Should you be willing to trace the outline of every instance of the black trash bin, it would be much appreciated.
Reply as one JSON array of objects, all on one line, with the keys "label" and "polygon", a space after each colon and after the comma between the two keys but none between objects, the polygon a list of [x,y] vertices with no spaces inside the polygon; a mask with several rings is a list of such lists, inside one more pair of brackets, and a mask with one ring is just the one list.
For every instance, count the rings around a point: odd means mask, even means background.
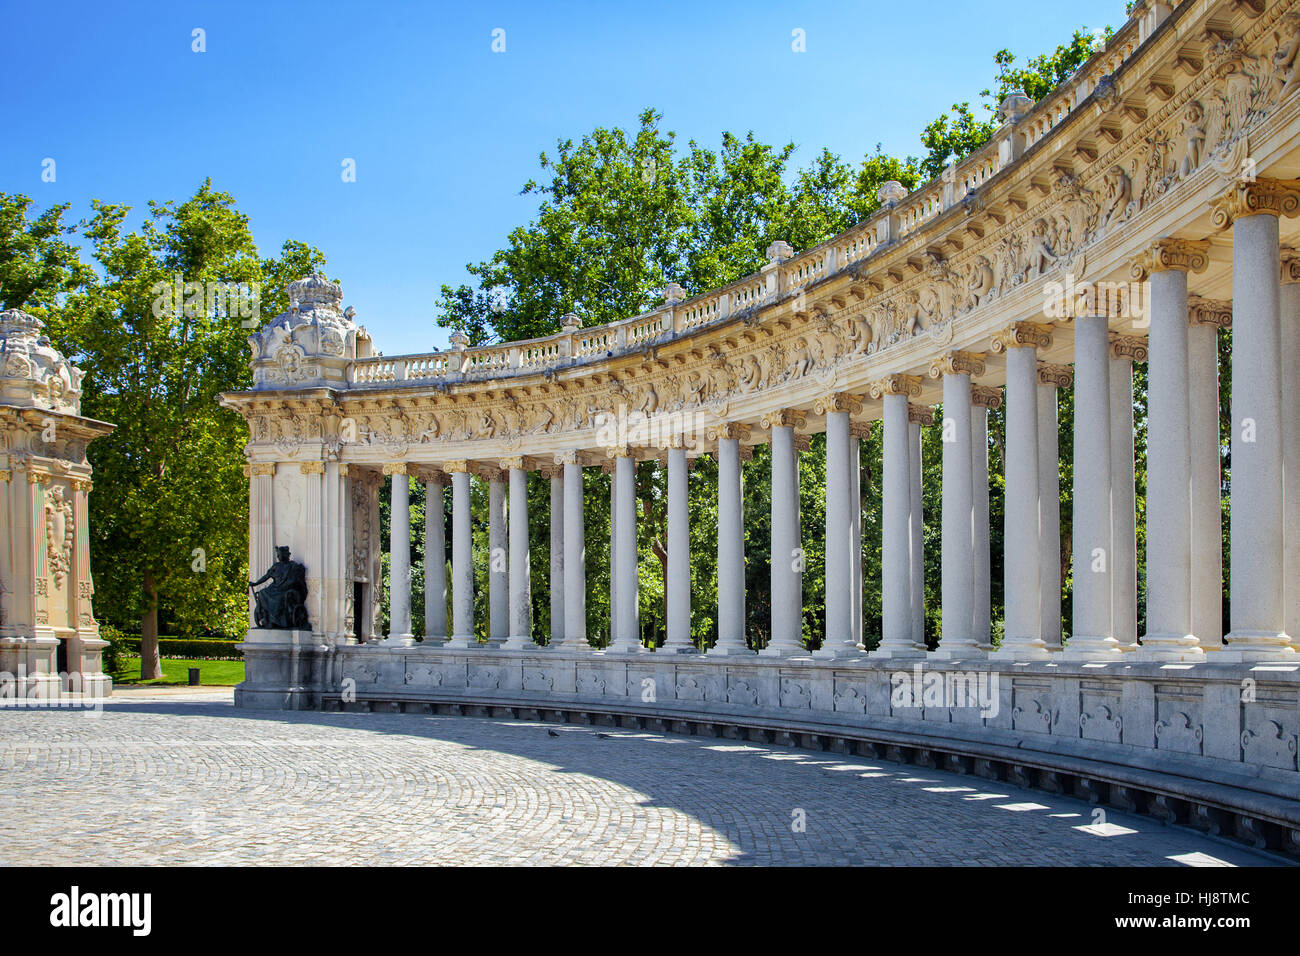
[{"label": "black trash bin", "polygon": [[189,686],[200,686],[200,668],[192,667],[188,669],[188,682]]}]

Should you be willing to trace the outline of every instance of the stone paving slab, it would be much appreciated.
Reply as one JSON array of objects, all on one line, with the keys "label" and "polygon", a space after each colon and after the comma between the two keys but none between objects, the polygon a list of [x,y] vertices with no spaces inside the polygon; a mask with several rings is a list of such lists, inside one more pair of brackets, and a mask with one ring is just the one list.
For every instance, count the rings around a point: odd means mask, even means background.
[{"label": "stone paving slab", "polygon": [[220,696],[215,700],[116,700],[95,717],[73,709],[0,713],[0,865],[307,864],[335,865],[438,864],[608,865],[827,864],[1048,865],[1270,865],[1280,859],[1146,818],[1091,807],[1082,802],[964,776],[875,760],[708,738],[497,719],[382,714],[266,713],[238,710]]}]

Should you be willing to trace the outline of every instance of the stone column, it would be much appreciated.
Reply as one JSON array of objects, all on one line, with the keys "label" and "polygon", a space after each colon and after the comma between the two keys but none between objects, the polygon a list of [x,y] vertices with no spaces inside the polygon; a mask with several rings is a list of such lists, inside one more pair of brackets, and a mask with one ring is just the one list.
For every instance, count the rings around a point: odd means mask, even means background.
[{"label": "stone column", "polygon": [[618,485],[615,479],[615,464],[612,460],[601,464],[601,472],[609,476],[610,498],[609,600],[610,612],[610,626],[609,639],[612,644],[616,629],[615,608],[619,606],[619,576],[617,572],[618,537],[619,529]]},{"label": "stone column", "polygon": [[615,542],[617,551],[613,563],[613,575],[618,581],[618,605],[613,608],[613,632],[609,651],[619,653],[638,653],[645,650],[640,638],[639,621],[639,597],[635,470],[636,460],[625,446],[608,450],[614,456],[615,470],[613,482],[617,489],[616,502],[618,535]]},{"label": "stone column", "polygon": [[1110,385],[1108,316],[1077,316],[1074,325],[1074,343],[1073,510],[1072,515],[1073,561],[1072,634],[1065,650],[1066,660],[1111,660],[1123,656],[1112,629],[1112,507],[1111,488]]},{"label": "stone column", "polygon": [[509,635],[509,562],[506,518],[506,475],[498,469],[490,468],[485,471],[489,489],[489,645],[500,646]]},{"label": "stone column", "polygon": [[1191,585],[1192,603],[1191,630],[1203,648],[1220,647],[1222,643],[1222,601],[1224,573],[1222,555],[1222,502],[1218,365],[1218,328],[1231,325],[1231,303],[1215,303],[1197,296],[1189,296],[1188,324],[1189,386],[1189,450],[1191,458]]},{"label": "stone column", "polygon": [[1300,651],[1300,256],[1289,250],[1282,257],[1281,321],[1282,361],[1282,411],[1284,458],[1284,625],[1293,647]]},{"label": "stone column", "polygon": [[967,658],[983,656],[972,633],[974,588],[973,569],[973,515],[971,425],[971,377],[985,372],[983,356],[975,353],[956,351],[932,362],[929,376],[943,380],[943,424],[941,595],[942,632],[939,647],[932,653],[939,658]]},{"label": "stone column", "polygon": [[923,492],[923,452],[921,427],[934,425],[934,409],[909,403],[909,478],[910,500],[909,528],[910,546],[910,599],[913,643],[917,651],[926,648],[925,624],[924,527]]},{"label": "stone column", "polygon": [[425,481],[425,549],[424,568],[425,590],[425,630],[424,643],[431,646],[444,643],[448,637],[445,523],[445,478],[439,471],[429,475]]},{"label": "stone column", "polygon": [[680,447],[670,447],[667,454],[668,512],[666,623],[666,636],[663,651],[679,653],[690,653],[696,650],[691,640],[691,589],[689,539],[688,485],[686,449]]},{"label": "stone column", "polygon": [[561,645],[564,639],[565,609],[564,603],[565,591],[564,562],[564,486],[563,467],[549,465],[550,477],[550,604],[551,629],[548,646]]},{"label": "stone column", "polygon": [[384,474],[392,476],[390,508],[390,621],[389,634],[383,644],[409,646],[415,643],[411,630],[411,613],[409,479],[405,463],[391,463],[384,466]]},{"label": "stone column", "polygon": [[508,471],[509,495],[508,518],[509,530],[509,634],[503,646],[508,649],[530,649],[535,645],[532,636],[529,528],[527,494],[528,475],[521,456],[500,461],[501,468]]},{"label": "stone column", "polygon": [[920,376],[895,375],[872,385],[871,396],[882,400],[884,421],[883,447],[882,532],[882,641],[873,655],[881,657],[920,657],[924,651],[916,645],[913,599],[913,548],[912,531],[913,523],[911,478],[912,458],[910,446],[909,397],[920,393]]},{"label": "stone column", "polygon": [[850,550],[850,618],[853,643],[858,647],[863,647],[865,630],[863,595],[864,588],[862,550],[861,446],[862,441],[870,438],[870,424],[850,422],[849,454],[850,508],[852,535]]},{"label": "stone column", "polygon": [[1233,305],[1231,483],[1230,521],[1231,525],[1230,630],[1227,649],[1215,658],[1247,661],[1294,658],[1296,652],[1284,627],[1284,548],[1282,379],[1281,282],[1279,216],[1300,213],[1300,181],[1261,179],[1236,183],[1214,205],[1213,222],[1221,228],[1232,225],[1233,259]]},{"label": "stone column", "polygon": [[768,646],[759,653],[765,656],[785,656],[802,653],[802,576],[803,558],[800,539],[798,505],[797,454],[795,444],[795,429],[806,427],[806,416],[796,411],[779,411],[766,416],[762,423],[771,433],[771,624],[771,636]]},{"label": "stone column", "polygon": [[751,653],[744,636],[745,600],[743,505],[740,458],[740,438],[748,438],[748,427],[726,423],[717,429],[718,454],[718,637],[715,645],[708,653],[722,655]]},{"label": "stone column", "polygon": [[1121,647],[1132,650],[1137,648],[1137,577],[1133,362],[1147,360],[1147,347],[1145,338],[1110,333],[1110,413],[1112,516],[1112,632]]},{"label": "stone column", "polygon": [[584,494],[582,469],[576,451],[556,455],[556,462],[564,467],[564,560],[565,592],[564,603],[565,617],[564,634],[561,647],[587,649],[585,591]]},{"label": "stone column", "polygon": [[1204,655],[1191,631],[1191,477],[1187,323],[1187,273],[1205,271],[1207,243],[1162,238],[1132,261],[1134,278],[1149,277],[1150,345],[1148,401],[1147,556],[1147,632],[1143,639],[1143,660],[1198,660]]},{"label": "stone column", "polygon": [[826,531],[825,538],[826,626],[822,648],[814,653],[814,657],[830,658],[860,655],[851,618],[852,610],[851,590],[853,531],[851,511],[850,413],[861,411],[861,401],[857,396],[840,393],[816,400],[815,410],[826,417]]},{"label": "stone column", "polygon": [[1002,390],[998,387],[972,386],[972,416],[971,420],[972,450],[973,554],[972,565],[973,597],[972,637],[978,647],[988,649],[991,639],[991,545],[988,444],[988,411],[1002,405]]},{"label": "stone column", "polygon": [[1042,621],[1041,632],[1045,645],[1052,650],[1061,650],[1063,623],[1062,616],[1061,545],[1060,514],[1058,389],[1071,385],[1072,373],[1068,366],[1048,364],[1040,361],[1038,365],[1038,444],[1040,527],[1040,610]]},{"label": "stone column", "polygon": [[1050,326],[1020,321],[994,338],[994,350],[1006,352],[1006,452],[1004,562],[1005,628],[1003,642],[994,657],[1001,660],[1020,661],[1047,660],[1050,655],[1042,638],[1039,506],[1037,349],[1050,345]]},{"label": "stone column", "polygon": [[455,461],[444,464],[443,470],[452,475],[452,612],[453,616],[452,635],[446,646],[453,648],[464,648],[476,646],[474,614],[474,574],[472,552],[470,477],[466,461]]}]

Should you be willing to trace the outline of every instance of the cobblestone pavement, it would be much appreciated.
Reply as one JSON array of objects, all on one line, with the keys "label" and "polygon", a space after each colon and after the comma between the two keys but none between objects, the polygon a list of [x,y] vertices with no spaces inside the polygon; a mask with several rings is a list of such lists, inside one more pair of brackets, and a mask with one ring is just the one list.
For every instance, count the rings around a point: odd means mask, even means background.
[{"label": "cobblestone pavement", "polygon": [[266,713],[243,711],[217,699],[112,702],[94,719],[78,711],[6,711],[0,714],[0,864],[748,864],[1259,865],[1276,859],[1180,828],[1107,810],[1101,822],[1086,803],[971,778],[880,761],[708,738],[495,719],[380,714]]}]

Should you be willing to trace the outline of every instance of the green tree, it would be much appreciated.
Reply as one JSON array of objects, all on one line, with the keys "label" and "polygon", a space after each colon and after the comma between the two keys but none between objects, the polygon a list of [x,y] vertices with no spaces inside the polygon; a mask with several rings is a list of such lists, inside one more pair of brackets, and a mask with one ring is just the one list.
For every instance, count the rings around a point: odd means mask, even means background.
[{"label": "green tree", "polygon": [[93,271],[81,259],[76,246],[66,238],[76,232],[79,224],[65,225],[62,219],[71,204],[52,205],[31,220],[27,213],[34,200],[22,195],[0,193],[0,309],[20,309],[44,319],[68,293],[80,288],[93,279]]},{"label": "green tree", "polygon": [[92,558],[99,583],[96,608],[110,621],[141,620],[143,679],[160,675],[157,644],[160,613],[183,635],[205,630],[239,634],[246,625],[247,557],[247,481],[243,475],[244,422],[217,406],[220,392],[251,385],[242,317],[213,295],[201,294],[170,303],[163,293],[176,281],[203,283],[204,293],[216,283],[262,283],[262,307],[286,306],[285,281],[317,270],[324,256],[301,243],[286,242],[278,258],[259,259],[246,216],[236,211],[233,198],[206,183],[181,204],[150,202],[148,217],[137,231],[123,231],[130,207],[95,201],[85,232],[101,277],[72,293],[50,321],[50,335],[86,372],[83,414],[117,423],[117,431],[91,445],[89,455],[95,471],[95,491],[91,498]]}]

